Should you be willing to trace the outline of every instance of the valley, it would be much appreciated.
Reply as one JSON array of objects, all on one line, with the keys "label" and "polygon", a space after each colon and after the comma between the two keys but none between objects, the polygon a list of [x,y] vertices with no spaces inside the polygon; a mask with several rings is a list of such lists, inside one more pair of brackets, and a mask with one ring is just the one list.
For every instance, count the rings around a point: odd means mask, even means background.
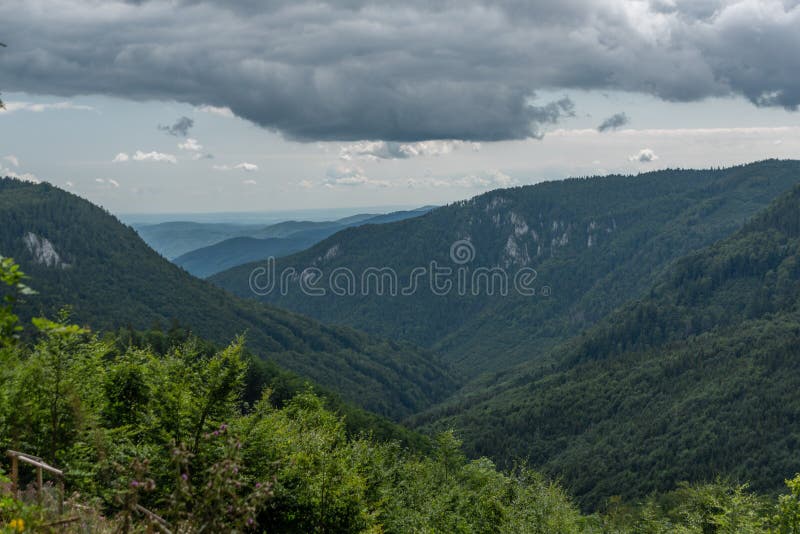
[{"label": "valley", "polygon": [[378,0],[0,0],[0,534],[800,534],[800,30],[800,0],[630,0],[385,2]]},{"label": "valley", "polygon": [[[800,162],[772,160],[714,171],[664,171],[632,177],[610,176],[500,190],[436,209],[350,219],[343,223],[279,223],[256,230],[264,237],[229,238],[209,247],[240,261],[230,245],[237,242],[247,254],[274,254],[257,244],[314,232],[322,240],[276,260],[279,267],[361,270],[378,265],[390,266],[403,282],[427,257],[463,268],[464,277],[484,266],[534,269],[536,282],[552,287],[552,294],[434,292],[423,284],[411,293],[313,297],[295,291],[257,299],[241,279],[262,263],[240,265],[202,282],[149,248],[132,229],[86,201],[47,184],[34,185],[10,179],[0,181],[0,215],[5,220],[0,245],[28,275],[37,294],[24,294],[14,306],[23,324],[41,315],[75,323],[115,341],[118,350],[157,350],[162,360],[202,339],[204,359],[241,333],[247,371],[240,379],[248,403],[258,403],[260,388],[269,387],[276,407],[287,406],[315,387],[326,409],[345,415],[348,435],[368,432],[380,440],[399,441],[424,455],[438,448],[431,438],[451,434],[468,458],[488,458],[510,473],[521,461],[560,481],[585,514],[605,509],[614,495],[629,503],[675,490],[683,481],[702,482],[721,476],[748,481],[762,495],[780,491],[785,475],[800,470],[794,452],[800,430],[795,424],[800,290]],[[220,226],[191,226],[191,233],[217,239]]]}]

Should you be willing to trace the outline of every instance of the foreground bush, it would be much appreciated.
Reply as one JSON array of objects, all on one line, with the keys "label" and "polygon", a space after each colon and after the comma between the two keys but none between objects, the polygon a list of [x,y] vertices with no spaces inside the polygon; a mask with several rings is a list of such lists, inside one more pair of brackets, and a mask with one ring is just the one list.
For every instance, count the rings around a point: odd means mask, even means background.
[{"label": "foreground bush", "polygon": [[5,531],[145,532],[168,528],[173,532],[324,532],[569,533],[573,532],[800,533],[800,476],[787,482],[789,491],[775,501],[749,493],[746,486],[721,482],[683,486],[633,505],[612,498],[603,514],[583,515],[559,485],[523,465],[503,473],[487,458],[468,461],[454,432],[441,433],[424,453],[393,441],[377,440],[367,432],[355,435],[347,430],[345,419],[330,410],[310,389],[275,402],[268,387],[254,404],[243,402],[248,366],[241,338],[216,353],[198,339],[181,342],[161,353],[131,346],[120,350],[119,339],[101,338],[69,324],[66,313],[57,321],[35,320],[37,335],[31,344],[23,343],[11,308],[15,294],[29,291],[14,263],[0,258],[0,279],[7,288],[0,312],[0,448],[31,453],[65,470],[68,497],[63,515],[49,505],[38,506],[10,495],[8,478],[0,472],[0,527]]}]

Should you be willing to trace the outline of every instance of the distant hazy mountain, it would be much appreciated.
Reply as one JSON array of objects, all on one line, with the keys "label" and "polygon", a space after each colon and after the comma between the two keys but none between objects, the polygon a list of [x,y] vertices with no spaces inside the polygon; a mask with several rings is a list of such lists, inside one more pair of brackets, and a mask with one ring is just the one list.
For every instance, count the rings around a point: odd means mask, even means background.
[{"label": "distant hazy mountain", "polygon": [[253,233],[253,237],[266,238],[284,238],[289,237],[300,232],[306,232],[330,230],[334,232],[341,228],[353,225],[376,216],[375,214],[360,214],[333,221],[307,221],[289,220],[263,227]]},{"label": "distant hazy mountain", "polygon": [[[302,232],[309,232],[297,237],[305,242],[311,241],[303,247],[294,249],[300,250],[344,228],[366,223],[390,222],[420,215],[430,210],[434,206],[427,206],[419,209],[393,212],[385,214],[358,214],[331,221],[288,220],[267,225],[259,224],[244,224],[205,222],[173,221],[154,224],[135,223],[134,227],[145,242],[164,257],[172,260],[189,252],[210,246],[228,239],[239,237],[268,238],[287,238]],[[251,260],[266,256],[254,256]]]},{"label": "distant hazy mountain", "polygon": [[[242,227],[238,232],[245,232],[249,235],[226,239],[212,245],[193,250],[174,259],[173,262],[196,276],[204,278],[230,268],[257,260],[273,257],[277,258],[306,249],[329,236],[345,228],[370,224],[382,224],[416,217],[428,212],[434,207],[425,207],[416,210],[402,211],[379,215],[361,214],[334,221],[321,222],[305,221],[287,221],[256,229],[249,227]],[[185,223],[172,223],[170,229],[187,231],[174,231],[170,239],[176,241],[179,235],[187,242],[195,242],[191,236],[203,234],[201,229],[185,227]],[[219,235],[226,229],[208,228],[207,237]],[[184,224],[177,228],[175,224]],[[176,243],[172,247],[180,245]]]},{"label": "distant hazy mountain", "polygon": [[210,246],[191,251],[176,258],[173,262],[197,277],[205,278],[218,272],[259,259],[270,257],[281,257],[307,248],[319,241],[314,239],[308,240],[289,238],[271,238],[235,237]]},{"label": "distant hazy mountain", "polygon": [[333,221],[364,213],[374,214],[416,209],[416,206],[389,205],[340,208],[335,207],[286,210],[252,211],[218,212],[201,212],[121,213],[116,216],[124,223],[136,227],[144,225],[153,225],[175,221],[191,221],[199,223],[242,225],[256,225],[265,226],[289,220],[324,221]]},{"label": "distant hazy mountain", "polygon": [[245,225],[221,223],[203,223],[183,221],[175,221],[156,224],[134,225],[135,229],[140,236],[149,246],[168,259],[173,259],[190,251],[211,245],[230,238],[248,235],[263,228],[263,225]]},{"label": "distant hazy mountain", "polygon": [[[298,273],[311,266],[322,271],[323,279],[339,267],[348,269],[359,277],[370,267],[387,267],[397,273],[400,287],[408,287],[412,269],[427,268],[433,260],[442,268],[464,268],[470,277],[480,268],[500,268],[511,278],[522,269],[536,269],[535,296],[524,296],[512,290],[506,297],[480,289],[474,294],[453,289],[443,296],[432,291],[427,277],[413,294],[391,297],[371,292],[340,296],[329,290],[325,296],[309,296],[294,283],[286,296],[275,290],[262,299],[332,323],[352,325],[390,338],[408,340],[433,348],[465,374],[475,376],[546,356],[552,347],[587,328],[627,300],[645,294],[655,276],[678,258],[726,236],[800,180],[800,162],[772,160],[728,169],[710,170],[666,170],[634,176],[613,176],[568,180],[495,191],[431,211],[423,216],[394,223],[346,229],[303,252],[278,260],[277,273],[293,267]],[[240,295],[255,298],[248,281],[256,263],[225,271],[210,278],[214,283]],[[461,265],[451,257],[451,247],[459,242],[469,255]]]},{"label": "distant hazy mountain", "polygon": [[397,418],[405,416],[442,399],[455,385],[432,355],[407,344],[388,342],[347,328],[327,327],[313,320],[251,301],[241,300],[206,282],[196,279],[157,254],[131,229],[100,208],[83,199],[48,184],[33,184],[11,179],[0,179],[0,254],[15,258],[30,277],[29,284],[39,292],[19,308],[24,319],[41,313],[53,317],[62,306],[71,306],[74,321],[102,330],[120,327],[149,328],[155,323],[168,326],[174,320],[214,343],[229,343],[238,333],[246,333],[249,347],[257,354],[341,394],[344,398],[370,410]]}]

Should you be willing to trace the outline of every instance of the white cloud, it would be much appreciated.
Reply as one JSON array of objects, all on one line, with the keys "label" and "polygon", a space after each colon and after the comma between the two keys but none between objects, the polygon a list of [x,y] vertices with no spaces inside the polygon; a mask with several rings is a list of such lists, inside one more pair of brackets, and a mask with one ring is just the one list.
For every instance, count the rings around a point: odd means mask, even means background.
[{"label": "white cloud", "polygon": [[[430,171],[426,171],[421,178],[410,178],[403,183],[371,178],[364,171],[361,167],[348,163],[340,163],[331,167],[327,170],[326,177],[322,183],[327,187],[344,186],[400,187],[404,185],[413,188],[461,188],[473,190],[483,190],[509,187],[517,184],[516,180],[499,170],[495,169],[465,175],[444,177],[431,175]],[[310,180],[303,180],[297,185],[308,190],[315,185]]]},{"label": "white cloud", "polygon": [[200,152],[203,147],[196,139],[192,138],[187,138],[186,141],[178,144],[179,149],[189,151],[196,152]]},{"label": "white cloud", "polygon": [[155,151],[148,152],[146,153],[140,150],[138,150],[131,156],[124,152],[118,153],[112,161],[114,163],[123,163],[131,160],[136,161],[149,161],[158,162],[177,163],[177,159],[174,155]]},{"label": "white cloud", "polygon": [[634,162],[647,163],[655,161],[660,158],[651,148],[645,148],[640,150],[635,154],[628,157],[629,161]]},{"label": "white cloud", "polygon": [[363,186],[388,187],[391,185],[388,181],[372,179],[365,175],[363,169],[357,166],[352,166],[339,164],[329,168],[327,171],[324,183],[327,187],[342,186]]},{"label": "white cloud", "polygon": [[200,112],[208,113],[223,117],[229,118],[233,118],[234,114],[230,108],[226,107],[217,107],[208,105],[204,105],[195,108]]},{"label": "white cloud", "polygon": [[393,155],[389,148],[390,144],[383,141],[362,141],[345,145],[340,148],[340,159],[347,161],[354,159],[388,159],[396,157],[404,157],[404,156]]},{"label": "white cloud", "polygon": [[249,180],[244,180],[241,182],[245,185],[255,185],[257,184],[256,180],[248,179]]},{"label": "white cloud", "polygon": [[495,169],[451,178],[426,176],[422,178],[411,178],[406,181],[408,187],[416,188],[420,187],[437,188],[457,187],[477,190],[509,187],[514,185],[518,182],[504,173]]},{"label": "white cloud", "polygon": [[301,181],[296,184],[301,188],[306,189],[312,189],[314,186],[313,182],[309,180],[301,180]]},{"label": "white cloud", "polygon": [[253,172],[258,170],[260,168],[255,164],[244,162],[238,164],[233,167],[235,169],[243,170],[246,172]]},{"label": "white cloud", "polygon": [[138,149],[131,158],[135,161],[142,161],[165,162],[173,164],[177,163],[177,159],[174,155],[170,154],[153,151],[146,153]]},{"label": "white cloud", "polygon": [[421,156],[438,156],[448,154],[464,146],[471,146],[474,148],[477,143],[469,143],[459,140],[435,140],[431,141],[423,141],[414,143],[410,143],[401,145],[401,149],[410,157]]},{"label": "white cloud", "polygon": [[489,170],[482,172],[469,174],[452,180],[452,185],[459,187],[474,189],[501,188],[509,187],[515,184],[515,180],[506,174],[498,170]]},{"label": "white cloud", "polygon": [[152,161],[170,163],[177,163],[179,159],[171,154],[165,154],[162,152],[143,152],[139,149],[131,156],[124,152],[121,152],[115,156],[111,163],[124,163],[131,160],[136,161]]},{"label": "white cloud", "polygon": [[107,184],[115,188],[121,187],[120,186],[119,182],[113,179],[107,179],[97,178],[96,177],[95,182],[99,184]]},{"label": "white cloud", "polygon": [[255,172],[260,168],[255,164],[246,162],[242,162],[232,166],[226,165],[214,165],[213,169],[221,171],[240,170],[247,172]]},{"label": "white cloud", "polygon": [[[743,135],[757,136],[780,135],[790,135],[795,136],[800,135],[800,127],[786,126],[778,126],[776,127],[735,127],[705,128],[639,129],[626,129],[616,132],[621,138],[634,137],[638,138],[643,136],[654,137],[676,137],[697,136],[718,137],[726,135]],[[587,137],[597,136],[601,134],[595,129],[556,129],[548,133],[548,137]]]},{"label": "white cloud", "polygon": [[74,188],[74,183],[72,181],[68,181],[66,182],[65,183],[65,187],[70,188]]},{"label": "white cloud", "polygon": [[19,180],[29,182],[36,184],[41,183],[41,181],[38,177],[31,173],[18,173],[8,168],[0,167],[0,176],[13,178]]},{"label": "white cloud", "polygon": [[431,140],[411,143],[404,143],[380,141],[361,141],[340,146],[339,158],[346,161],[358,159],[370,160],[395,159],[404,159],[425,156],[439,156],[449,154],[465,146],[469,146],[474,151],[480,150],[480,143],[469,143],[459,140]]},{"label": "white cloud", "polygon": [[0,113],[10,113],[18,111],[26,111],[40,113],[45,111],[58,110],[94,111],[94,107],[86,105],[80,105],[67,101],[55,103],[34,103],[18,101],[14,102],[5,102],[5,110],[0,110]]},{"label": "white cloud", "polygon": [[20,163],[17,157],[13,155],[8,155],[3,158],[4,159],[9,162],[15,167],[19,167]]}]

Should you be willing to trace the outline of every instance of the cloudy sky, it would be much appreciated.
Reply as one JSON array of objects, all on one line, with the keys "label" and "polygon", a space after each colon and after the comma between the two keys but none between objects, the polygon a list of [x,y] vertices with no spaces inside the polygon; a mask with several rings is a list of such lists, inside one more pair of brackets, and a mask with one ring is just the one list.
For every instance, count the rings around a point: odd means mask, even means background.
[{"label": "cloudy sky", "polygon": [[772,157],[800,158],[800,0],[499,0],[341,1],[263,0],[0,0],[0,88],[7,109],[0,112],[0,173],[45,181],[70,189],[116,212],[192,212],[431,204],[466,198],[485,190],[566,177],[678,167],[719,166]]}]

